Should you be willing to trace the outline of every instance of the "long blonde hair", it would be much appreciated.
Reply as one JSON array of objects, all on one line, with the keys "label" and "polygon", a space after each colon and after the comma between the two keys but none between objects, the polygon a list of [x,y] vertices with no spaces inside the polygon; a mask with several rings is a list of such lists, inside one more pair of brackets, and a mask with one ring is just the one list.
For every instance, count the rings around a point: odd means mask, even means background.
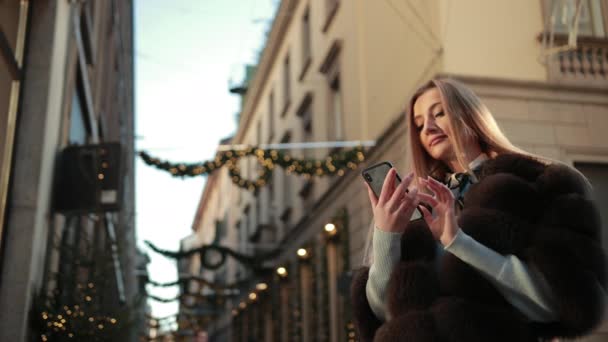
[{"label": "long blonde hair", "polygon": [[[406,113],[407,133],[409,142],[408,155],[408,163],[417,178],[430,176],[441,180],[445,179],[446,173],[451,171],[442,161],[433,159],[426,151],[421,144],[419,133],[413,121],[413,107],[418,98],[428,90],[435,88],[439,91],[442,106],[448,120],[452,134],[449,138],[456,154],[457,159],[463,169],[468,170],[468,165],[464,157],[465,138],[473,138],[477,140],[482,151],[492,158],[504,153],[514,153],[530,157],[546,165],[556,163],[568,166],[583,178],[589,191],[593,188],[585,176],[579,171],[567,165],[560,161],[530,153],[513,145],[501,130],[490,111],[473,91],[459,81],[444,78],[430,80],[418,89],[411,98]],[[370,266],[373,262],[373,238],[374,222],[370,226],[367,238],[367,244],[364,250],[363,265]]]},{"label": "long blonde hair", "polygon": [[451,79],[432,79],[419,88],[411,98],[406,113],[407,130],[409,138],[409,164],[417,177],[425,177],[429,176],[443,180],[446,173],[450,171],[442,161],[433,159],[426,151],[421,144],[420,135],[415,126],[413,119],[414,104],[421,95],[431,89],[437,89],[440,95],[441,103],[451,129],[450,143],[454,148],[457,160],[465,171],[469,167],[464,157],[464,142],[466,138],[473,138],[477,140],[482,151],[492,158],[503,153],[516,153],[532,157],[541,161],[544,159],[527,152],[513,145],[500,129],[489,109],[484,105],[476,94],[461,82]]}]

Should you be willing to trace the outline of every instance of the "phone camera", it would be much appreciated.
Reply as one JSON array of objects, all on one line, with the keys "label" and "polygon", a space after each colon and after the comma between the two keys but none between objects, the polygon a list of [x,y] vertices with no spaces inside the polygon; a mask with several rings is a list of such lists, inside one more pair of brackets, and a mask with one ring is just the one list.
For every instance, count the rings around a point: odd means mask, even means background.
[{"label": "phone camera", "polygon": [[371,183],[372,182],[372,178],[369,174],[365,174],[364,177],[367,181]]}]

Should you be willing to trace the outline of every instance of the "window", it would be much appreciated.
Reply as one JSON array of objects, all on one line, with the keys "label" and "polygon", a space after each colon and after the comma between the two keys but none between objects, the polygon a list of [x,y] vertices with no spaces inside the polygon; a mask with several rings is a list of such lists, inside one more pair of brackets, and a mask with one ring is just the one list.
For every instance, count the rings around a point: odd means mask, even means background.
[{"label": "window", "polygon": [[259,146],[261,143],[262,145],[262,120],[259,120],[257,124],[256,140],[256,144]]},{"label": "window", "polygon": [[254,226],[256,231],[260,228],[259,225],[261,225],[264,221],[262,218],[262,203],[261,194],[258,190],[258,192],[255,198],[255,212],[256,210],[255,217],[255,222],[256,220],[258,226],[256,226]]},{"label": "window", "polygon": [[291,97],[291,93],[290,82],[291,84],[290,75],[290,60],[288,55],[285,59],[284,65],[283,76],[283,91],[284,105],[283,110],[281,116],[285,116],[286,113],[290,103]]},{"label": "window", "polygon": [[88,81],[85,80],[86,74],[82,72],[82,68],[77,64],[75,73],[76,81],[72,96],[72,101],[69,116],[69,129],[68,144],[72,144],[83,145],[90,141],[91,139],[97,132],[98,127],[95,119],[91,112],[92,108],[90,104],[86,86]]},{"label": "window", "polygon": [[269,224],[273,229],[273,237],[270,241],[275,242],[277,237],[275,225],[276,223],[275,218],[276,220],[276,212],[277,204],[275,200],[275,194],[274,183],[276,174],[274,171],[266,187],[268,192],[268,212],[267,219]]},{"label": "window", "polygon": [[274,120],[275,116],[274,99],[274,92],[271,92],[269,96],[268,103],[268,107],[269,125],[268,130],[269,134],[268,143],[272,143],[274,136],[275,124]]},{"label": "window", "polygon": [[226,222],[228,222],[224,219],[225,220],[216,220],[215,223],[215,232],[214,243],[220,243],[222,239],[226,236]]},{"label": "window", "polygon": [[340,1],[338,0],[325,0],[325,5],[326,17],[325,22],[323,26],[322,31],[325,32],[327,31],[337,12],[339,5]]},{"label": "window", "polygon": [[[281,219],[284,224],[289,224],[291,212],[292,199],[292,195],[291,188],[292,184],[290,176],[284,168],[282,171],[282,181],[283,195],[282,193],[283,210],[281,215]],[[289,143],[291,139],[291,134],[288,130],[285,134],[281,140],[281,143]]]},{"label": "window", "polygon": [[314,203],[314,195],[313,197],[314,189],[314,183],[313,179],[308,179],[304,184],[302,188],[299,193],[300,197],[302,198],[302,202],[303,210],[304,211],[303,215],[308,215],[312,210]]},{"label": "window", "polygon": [[301,81],[304,77],[311,63],[312,53],[312,49],[310,27],[310,10],[309,6],[306,10],[302,19],[302,70],[299,78]]},{"label": "window", "polygon": [[256,231],[256,222],[257,218],[256,216],[258,213],[258,204],[259,202],[257,198],[253,198],[256,203],[253,205],[255,205],[254,210],[257,211],[253,213],[249,212],[248,215],[248,220],[247,239],[249,240],[251,237]]},{"label": "window", "polygon": [[343,126],[342,97],[341,92],[339,75],[337,75],[335,79],[330,83],[330,112],[328,117],[329,121],[329,138],[335,140],[342,140],[344,137]]},{"label": "window", "polygon": [[328,133],[327,131],[328,140],[341,140],[345,138],[345,133],[343,125],[343,112],[340,76],[339,72],[340,68],[339,58],[342,44],[340,40],[336,40],[330,48],[319,70],[323,75],[324,73],[328,86],[329,93],[328,99],[329,103],[327,108],[328,112],[327,118],[328,120]]},{"label": "window", "polygon": [[[12,176],[11,169],[12,158],[15,142],[16,123],[20,105],[18,88],[20,88],[22,71],[21,64],[23,60],[24,41],[29,25],[21,25],[27,22],[28,12],[31,7],[30,1],[0,1],[0,20],[2,24],[0,28],[0,73],[0,174],[0,203],[7,201],[8,185]],[[5,214],[6,206],[0,204],[0,262],[2,261],[3,229],[5,222]],[[9,106],[12,101],[15,106]],[[9,20],[4,20],[8,18],[16,18]]]},{"label": "window", "polygon": [[249,240],[247,239],[249,232],[249,224],[250,208],[248,205],[244,210],[240,222],[239,220],[241,233],[240,235],[241,237],[240,241],[242,245],[246,248],[248,244],[247,241]]},{"label": "window", "polygon": [[[600,0],[581,0],[581,6],[578,25],[578,35],[583,36],[606,37],[607,26],[604,18],[608,11],[607,4]],[[545,16],[546,20],[554,19],[554,24],[553,29],[555,34],[567,34],[571,31],[569,29],[573,22],[577,7],[577,1],[565,0],[544,0]]]},{"label": "window", "polygon": [[86,123],[85,112],[83,108],[82,99],[80,98],[78,89],[75,89],[72,97],[72,101],[70,115],[70,125],[68,141],[70,145],[71,144],[83,145],[87,143],[87,130]]},{"label": "window", "polygon": [[95,6],[94,1],[87,1],[83,3],[81,8],[80,19],[80,29],[85,56],[88,65],[95,65],[95,54],[96,56],[95,41],[94,23],[95,15]]},{"label": "window", "polygon": [[[312,108],[313,108],[312,103],[313,97],[312,93],[308,92],[304,97],[296,113],[301,120],[303,135],[303,142],[310,142],[314,141],[313,135]],[[303,155],[305,159],[314,159],[314,149],[308,148],[303,148]]]}]

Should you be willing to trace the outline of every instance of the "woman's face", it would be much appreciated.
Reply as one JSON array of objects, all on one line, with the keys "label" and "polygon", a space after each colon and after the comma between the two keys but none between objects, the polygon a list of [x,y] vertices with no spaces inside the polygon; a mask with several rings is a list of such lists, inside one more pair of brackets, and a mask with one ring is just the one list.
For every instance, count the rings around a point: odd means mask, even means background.
[{"label": "woman's face", "polygon": [[453,147],[450,142],[451,132],[449,125],[448,119],[441,102],[440,94],[437,88],[433,88],[428,90],[418,97],[414,104],[413,123],[415,129],[419,134],[420,141],[423,147],[426,151],[433,159],[440,160],[447,164],[451,160],[455,160],[455,155]]}]

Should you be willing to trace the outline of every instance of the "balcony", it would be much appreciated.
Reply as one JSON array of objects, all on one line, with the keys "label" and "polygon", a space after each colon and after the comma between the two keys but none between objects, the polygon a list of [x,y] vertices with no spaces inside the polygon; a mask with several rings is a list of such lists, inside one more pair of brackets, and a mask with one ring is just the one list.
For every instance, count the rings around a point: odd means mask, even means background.
[{"label": "balcony", "polygon": [[[577,48],[562,51],[549,55],[548,66],[548,76],[551,83],[577,86],[604,87],[608,86],[608,39],[589,37],[578,37]],[[563,46],[567,44],[567,37],[564,35],[555,36],[554,46]]]}]

